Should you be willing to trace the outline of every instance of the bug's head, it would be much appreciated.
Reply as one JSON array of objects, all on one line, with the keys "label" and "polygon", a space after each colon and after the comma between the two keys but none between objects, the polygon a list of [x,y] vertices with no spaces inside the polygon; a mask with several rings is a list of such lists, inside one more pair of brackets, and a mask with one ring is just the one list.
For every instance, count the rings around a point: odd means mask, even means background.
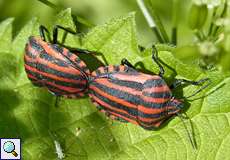
[{"label": "bug's head", "polygon": [[171,98],[167,105],[167,111],[168,115],[173,115],[181,111],[184,106],[183,101],[178,99],[175,99],[174,97],[172,98]]}]

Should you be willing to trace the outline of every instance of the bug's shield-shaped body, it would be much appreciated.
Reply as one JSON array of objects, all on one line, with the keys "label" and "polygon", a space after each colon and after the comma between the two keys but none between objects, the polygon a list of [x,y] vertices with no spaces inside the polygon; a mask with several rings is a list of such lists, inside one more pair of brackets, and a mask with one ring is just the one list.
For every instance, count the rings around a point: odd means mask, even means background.
[{"label": "bug's shield-shaped body", "polygon": [[44,41],[39,37],[30,37],[28,43],[26,44],[24,60],[25,62],[25,69],[28,77],[34,85],[41,87],[47,87],[48,90],[58,96],[62,96],[70,98],[74,98],[83,96],[86,91],[88,81],[83,73],[90,74],[90,73],[84,62],[79,59],[79,57],[72,53],[67,49],[59,46],[55,44],[48,43]]},{"label": "bug's shield-shaped body", "polygon": [[111,66],[101,67],[92,73],[92,77],[89,84],[89,95],[91,99],[101,112],[103,112],[111,118],[125,122],[130,122],[139,125],[144,128],[149,130],[154,129],[158,127],[167,119],[178,112],[183,107],[182,102],[172,97],[172,94],[169,88],[165,82],[160,76],[156,75],[150,75],[139,72],[133,69],[126,66],[121,65],[119,66]]}]

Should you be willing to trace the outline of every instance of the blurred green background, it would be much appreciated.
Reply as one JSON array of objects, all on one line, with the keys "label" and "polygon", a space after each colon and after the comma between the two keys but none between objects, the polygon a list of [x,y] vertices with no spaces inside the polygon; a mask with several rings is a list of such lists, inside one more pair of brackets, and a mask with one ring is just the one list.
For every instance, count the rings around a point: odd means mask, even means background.
[{"label": "blurred green background", "polygon": [[[136,12],[136,19],[137,23],[138,33],[140,44],[144,45],[148,45],[154,41],[155,39],[154,35],[149,28],[140,10],[139,9],[135,0],[86,0],[51,0],[49,1],[63,8],[72,8],[73,13],[86,19],[90,22],[96,25],[104,23],[113,17],[125,15],[130,12]],[[46,25],[52,23],[53,16],[55,15],[55,11],[49,7],[40,2],[36,0],[0,0],[0,11],[1,9],[0,19],[1,21],[9,17],[15,17],[14,26],[14,34],[18,32],[23,25],[33,17],[39,17],[40,22]],[[164,25],[169,33],[171,28],[172,10],[172,6],[173,0],[166,0],[162,1],[158,0],[152,0],[154,7],[162,20]],[[180,11],[182,12],[186,11],[190,7],[191,3],[187,0],[180,1]],[[183,27],[183,33],[181,38],[186,37],[183,41],[179,41],[185,43],[184,40],[189,41],[187,34],[190,31]],[[186,24],[186,14],[180,14],[179,18],[182,23]]]},{"label": "blurred green background", "polygon": [[[229,59],[230,61],[229,36],[229,21],[230,13],[228,1],[229,0],[165,0],[145,0],[146,5],[152,4],[154,12],[158,15],[167,33],[169,38],[171,38],[172,27],[176,25],[178,33],[177,36],[177,48],[173,52],[176,57],[186,63],[194,65],[199,65],[204,69],[215,69],[217,68],[224,71],[228,71],[230,68]],[[85,0],[50,0],[53,4],[57,5],[59,9],[71,8],[74,15],[79,16],[92,24],[97,25],[103,24],[112,18],[125,15],[130,12],[136,12],[136,20],[139,44],[146,47],[158,41],[157,40],[154,34],[148,26],[143,15],[138,7],[136,0]],[[28,21],[34,17],[38,17],[41,24],[47,25],[51,25],[54,20],[54,15],[58,12],[37,0],[0,0],[0,8],[1,12],[0,17],[0,21],[1,21],[9,17],[15,17],[13,35],[15,36],[19,31]],[[84,29],[86,31],[90,28]]]}]

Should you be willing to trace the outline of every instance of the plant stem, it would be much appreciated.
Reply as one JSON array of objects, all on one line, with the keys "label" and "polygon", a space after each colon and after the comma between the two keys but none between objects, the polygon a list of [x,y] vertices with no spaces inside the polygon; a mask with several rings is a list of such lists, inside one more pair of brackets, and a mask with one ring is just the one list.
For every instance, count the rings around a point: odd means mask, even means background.
[{"label": "plant stem", "polygon": [[[95,25],[83,18],[79,16],[76,16],[72,14],[73,19],[76,25],[76,21],[79,22],[79,23],[84,25],[90,28],[95,26]],[[63,9],[62,8],[58,6],[47,0],[37,0],[40,1],[42,3],[43,3],[48,6],[52,8],[58,12],[59,12]]]},{"label": "plant stem", "polygon": [[[222,12],[219,18],[222,18],[226,15],[227,11],[227,6],[228,8],[227,0],[224,5],[223,11]],[[220,26],[217,26],[213,32],[213,34],[214,38],[217,34],[217,32],[220,28]]]},{"label": "plant stem", "polygon": [[179,6],[178,1],[179,0],[173,0],[173,4],[172,19],[172,34],[171,32],[172,36],[171,38],[172,38],[171,42],[172,40],[172,44],[177,45],[177,27],[178,21],[177,16],[178,4]]},{"label": "plant stem", "polygon": [[148,11],[148,10],[145,5],[143,0],[137,0],[137,3],[145,18],[150,28],[152,29],[156,36],[159,42],[162,43],[164,42],[158,29],[156,26],[156,25],[153,18],[151,16],[149,12]]},{"label": "plant stem", "polygon": [[151,11],[153,18],[155,21],[156,25],[158,28],[160,32],[160,33],[162,36],[165,43],[170,43],[169,38],[163,25],[159,17],[156,13],[155,11],[152,3],[151,0],[149,0],[149,4],[150,4]]},{"label": "plant stem", "polygon": [[58,11],[61,9],[58,7],[58,6],[47,0],[37,0],[40,1],[42,3],[43,3],[52,8]]}]

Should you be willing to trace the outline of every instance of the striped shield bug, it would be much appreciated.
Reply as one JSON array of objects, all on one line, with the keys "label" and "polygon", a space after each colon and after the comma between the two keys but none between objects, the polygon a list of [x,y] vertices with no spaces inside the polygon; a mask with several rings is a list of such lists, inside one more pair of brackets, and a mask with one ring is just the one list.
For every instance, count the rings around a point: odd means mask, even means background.
[{"label": "striped shield bug", "polygon": [[205,88],[210,84],[210,80],[208,78],[202,79],[198,81],[191,81],[183,79],[177,79],[171,86],[168,86],[163,78],[164,73],[164,69],[160,63],[158,59],[157,51],[154,46],[153,51],[152,58],[160,68],[160,71],[158,75],[152,75],[143,73],[136,70],[128,60],[124,59],[122,61],[122,65],[115,66],[113,65],[108,66],[99,68],[92,73],[89,84],[89,95],[92,101],[97,107],[101,112],[103,112],[112,119],[118,120],[124,122],[130,122],[134,124],[138,125],[145,129],[150,130],[158,129],[161,124],[174,115],[180,115],[181,110],[184,108],[183,100],[175,98],[172,93],[172,89],[184,84],[200,85],[209,80],[208,84],[204,85],[189,97],[193,96],[198,93]]},{"label": "striped shield bug", "polygon": [[[68,29],[58,25],[53,28],[53,39],[51,40],[49,31],[43,26],[40,26],[39,30],[40,32],[40,37],[30,36],[25,48],[24,62],[25,70],[29,79],[31,80],[34,85],[41,87],[45,87],[52,93],[57,96],[63,96],[67,98],[71,98],[82,97],[88,89],[88,76],[90,72],[86,65],[76,54],[83,53],[90,53],[90,51],[79,49],[74,50],[78,53],[73,53],[68,49],[59,45],[57,40],[58,34],[58,29],[61,29],[72,34],[76,33]],[[45,32],[46,32],[48,36],[48,42],[46,41]]]}]

